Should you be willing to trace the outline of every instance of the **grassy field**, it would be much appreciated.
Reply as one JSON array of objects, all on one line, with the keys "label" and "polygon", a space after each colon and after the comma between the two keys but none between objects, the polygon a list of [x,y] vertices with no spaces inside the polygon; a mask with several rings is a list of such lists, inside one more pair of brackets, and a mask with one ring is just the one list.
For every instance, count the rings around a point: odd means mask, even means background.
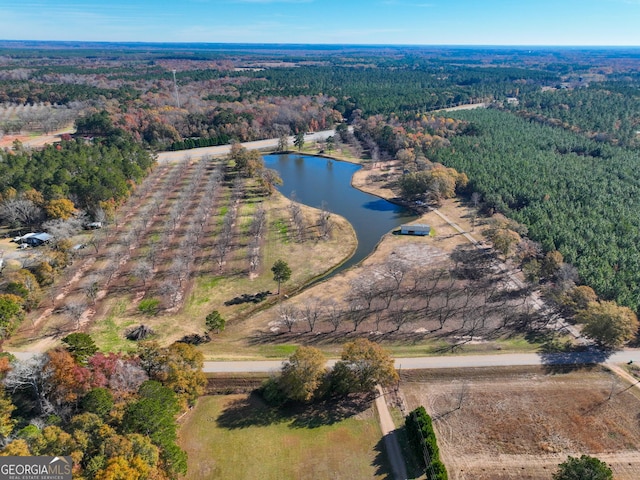
[{"label": "grassy field", "polygon": [[302,411],[292,415],[283,415],[263,405],[257,397],[244,395],[201,397],[194,409],[185,418],[180,433],[180,445],[187,451],[189,458],[187,478],[195,480],[201,479],[320,480],[347,480],[388,478],[389,472],[378,423],[372,407],[344,417],[328,418],[326,410],[319,412]]}]

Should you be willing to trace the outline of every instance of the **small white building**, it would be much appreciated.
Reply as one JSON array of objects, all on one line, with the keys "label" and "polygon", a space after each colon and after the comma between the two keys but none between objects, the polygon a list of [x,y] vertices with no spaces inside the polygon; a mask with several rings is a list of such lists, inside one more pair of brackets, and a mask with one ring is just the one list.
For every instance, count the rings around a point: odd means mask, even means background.
[{"label": "small white building", "polygon": [[404,235],[428,236],[431,230],[429,225],[425,224],[406,224],[401,226],[400,234]]}]

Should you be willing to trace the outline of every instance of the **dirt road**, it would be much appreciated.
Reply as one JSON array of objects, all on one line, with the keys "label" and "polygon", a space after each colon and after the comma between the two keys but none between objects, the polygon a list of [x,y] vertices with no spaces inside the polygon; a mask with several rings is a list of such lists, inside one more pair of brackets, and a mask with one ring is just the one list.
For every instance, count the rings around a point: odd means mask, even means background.
[{"label": "dirt road", "polygon": [[[566,322],[563,318],[556,314],[554,316],[558,330],[568,331],[581,345],[587,345],[591,342],[584,338],[576,327]],[[483,249],[484,245],[476,240],[472,235],[461,228],[458,224],[454,222],[438,210],[434,208],[432,211],[446,222],[463,236],[478,249]],[[500,268],[509,278],[513,286],[522,289],[525,287],[525,283],[515,276],[513,272],[509,270],[504,263],[500,263]],[[548,308],[541,298],[538,292],[532,293],[532,302],[535,309],[541,312],[545,312]]]},{"label": "dirt road", "polygon": [[62,134],[72,134],[75,130],[75,126],[69,126],[51,133],[31,137],[24,135],[5,135],[0,141],[0,148],[11,147],[13,143],[13,141],[18,140],[22,143],[24,147],[31,148],[39,148],[52,143],[60,141]]},{"label": "dirt road", "polygon": [[[230,152],[231,145],[221,145],[219,146],[207,147],[178,151],[172,151],[160,152],[158,155],[158,163],[164,163],[180,161],[185,158],[189,158],[194,160],[209,156],[212,157],[226,155]],[[249,150],[256,150],[271,148],[277,148],[279,140],[276,138],[242,143],[241,145]],[[305,135],[305,141],[318,141],[323,140],[335,134],[335,130],[327,130]],[[293,145],[294,137],[288,137],[289,145]]]},{"label": "dirt road", "polygon": [[396,428],[388,409],[383,390],[378,384],[376,388],[378,394],[375,400],[376,408],[378,412],[379,420],[387,454],[391,465],[395,480],[407,480],[407,475],[405,463],[397,436]]}]

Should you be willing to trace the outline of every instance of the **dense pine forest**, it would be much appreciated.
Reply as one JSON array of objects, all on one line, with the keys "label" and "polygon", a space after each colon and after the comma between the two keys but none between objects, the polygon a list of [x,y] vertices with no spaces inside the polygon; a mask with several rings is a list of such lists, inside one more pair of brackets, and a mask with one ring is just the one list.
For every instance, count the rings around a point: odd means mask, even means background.
[{"label": "dense pine forest", "polygon": [[495,109],[455,112],[454,117],[477,125],[477,135],[459,135],[452,138],[450,147],[432,150],[430,158],[465,172],[470,178],[469,189],[481,194],[485,202],[510,217],[528,226],[530,238],[542,243],[545,250],[559,250],[567,261],[577,266],[583,281],[604,296],[637,310],[640,300],[640,252],[638,248],[640,237],[640,219],[637,212],[640,207],[640,153],[636,151],[589,139],[579,134],[529,121]]}]

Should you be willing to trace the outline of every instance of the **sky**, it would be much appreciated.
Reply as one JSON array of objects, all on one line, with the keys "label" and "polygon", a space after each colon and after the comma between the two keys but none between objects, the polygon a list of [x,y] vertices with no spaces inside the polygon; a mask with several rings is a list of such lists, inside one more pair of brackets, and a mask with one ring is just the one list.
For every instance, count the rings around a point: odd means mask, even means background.
[{"label": "sky", "polygon": [[640,46],[640,0],[182,0],[178,1],[160,0],[0,0],[0,40],[54,40],[75,41],[260,43],[427,45],[543,45]]}]

